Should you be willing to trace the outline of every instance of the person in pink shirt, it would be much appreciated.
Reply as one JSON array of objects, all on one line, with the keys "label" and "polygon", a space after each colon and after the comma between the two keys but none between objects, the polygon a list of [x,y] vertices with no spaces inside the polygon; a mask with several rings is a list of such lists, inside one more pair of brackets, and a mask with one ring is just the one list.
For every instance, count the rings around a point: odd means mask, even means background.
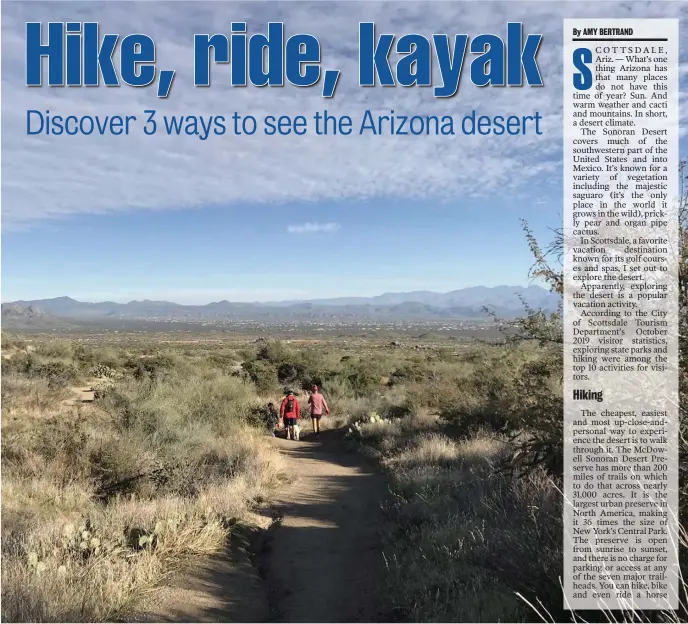
[{"label": "person in pink shirt", "polygon": [[320,418],[325,414],[330,415],[330,410],[325,400],[324,396],[320,393],[317,385],[313,385],[312,392],[308,400],[310,407],[313,431],[316,437],[320,435]]}]

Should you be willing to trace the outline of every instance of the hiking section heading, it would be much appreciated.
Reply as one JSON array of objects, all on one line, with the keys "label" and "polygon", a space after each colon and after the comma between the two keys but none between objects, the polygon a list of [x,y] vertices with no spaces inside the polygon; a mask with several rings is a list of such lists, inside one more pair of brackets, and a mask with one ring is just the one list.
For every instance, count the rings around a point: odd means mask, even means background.
[{"label": "hiking section heading", "polygon": [[678,528],[678,164],[678,58],[679,26],[678,19],[618,20],[588,20],[564,19],[564,313],[565,327],[564,366],[565,476],[564,541],[564,607],[571,609],[677,609],[679,601]]}]

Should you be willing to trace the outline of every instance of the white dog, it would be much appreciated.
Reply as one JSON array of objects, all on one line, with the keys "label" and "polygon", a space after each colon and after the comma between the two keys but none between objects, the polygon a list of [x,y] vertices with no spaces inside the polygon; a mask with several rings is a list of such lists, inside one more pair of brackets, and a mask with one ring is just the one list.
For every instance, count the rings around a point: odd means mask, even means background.
[{"label": "white dog", "polygon": [[299,425],[294,425],[293,429],[294,431],[294,439],[297,441],[299,441],[300,437],[300,429]]}]

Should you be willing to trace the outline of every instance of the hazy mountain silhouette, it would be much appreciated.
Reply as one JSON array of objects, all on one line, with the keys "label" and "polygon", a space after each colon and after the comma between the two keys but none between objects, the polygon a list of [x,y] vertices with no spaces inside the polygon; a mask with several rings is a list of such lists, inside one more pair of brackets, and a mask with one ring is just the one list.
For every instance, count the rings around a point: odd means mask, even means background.
[{"label": "hazy mountain silhouette", "polygon": [[9,329],[51,329],[68,325],[64,319],[48,313],[44,310],[33,305],[24,306],[14,303],[2,304],[2,327]]},{"label": "hazy mountain silhouette", "polygon": [[3,304],[3,321],[5,305],[37,309],[55,317],[88,320],[106,319],[213,320],[231,319],[242,320],[276,320],[363,319],[384,320],[479,319],[487,316],[483,308],[487,307],[500,316],[511,317],[524,313],[524,302],[531,308],[553,311],[557,308],[559,297],[540,287],[499,286],[495,287],[472,287],[445,293],[422,291],[403,293],[387,293],[372,297],[348,297],[302,301],[259,302],[251,303],[222,301],[201,305],[186,305],[165,301],[132,301],[124,304],[109,301],[95,303],[81,302],[68,297],[28,301],[17,301],[12,304]]}]

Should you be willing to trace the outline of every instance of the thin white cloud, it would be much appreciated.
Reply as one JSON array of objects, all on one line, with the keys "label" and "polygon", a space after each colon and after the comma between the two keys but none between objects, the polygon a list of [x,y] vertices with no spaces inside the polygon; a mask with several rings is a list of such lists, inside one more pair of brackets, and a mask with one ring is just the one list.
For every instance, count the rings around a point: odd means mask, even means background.
[{"label": "thin white cloud", "polygon": [[320,223],[309,222],[299,225],[289,225],[287,229],[289,233],[300,234],[334,233],[340,230],[341,228],[340,224],[332,222],[328,223]]},{"label": "thin white cloud", "polygon": [[[454,2],[384,2],[211,2],[5,3],[2,9],[3,103],[3,227],[15,228],[50,219],[141,210],[166,210],[238,205],[384,197],[423,198],[491,198],[538,193],[545,187],[556,188],[560,183],[562,88],[562,19],[566,17],[673,17],[686,15],[685,3],[532,2],[476,3]],[[466,63],[456,97],[436,100],[430,88],[363,89],[358,86],[358,22],[374,20],[382,33],[503,33],[509,20],[523,20],[526,31],[544,34],[538,57],[545,88],[475,88],[469,81],[470,64]],[[159,69],[176,69],[174,86],[168,99],[157,99],[154,88],[26,88],[25,83],[25,22],[62,20],[99,21],[103,33],[145,32],[155,39]],[[325,101],[317,88],[230,88],[230,65],[217,64],[211,69],[212,88],[199,89],[192,86],[193,34],[199,32],[230,32],[231,21],[246,20],[251,32],[264,32],[268,21],[284,21],[286,36],[300,32],[315,33],[321,42],[323,67],[342,70],[335,97]],[[223,115],[229,126],[233,112],[262,119],[267,115],[305,115],[311,125],[315,112],[352,116],[355,130],[351,136],[265,136],[260,130],[251,136],[210,135],[205,141],[193,136],[144,135],[145,109],[155,109],[160,128],[162,115]],[[461,136],[389,136],[357,135],[358,126],[367,108],[377,115],[453,115],[457,120],[472,112],[489,115],[542,115],[543,135],[519,137]],[[129,136],[55,136],[26,134],[26,110],[50,111],[51,115],[135,115],[137,119]],[[681,108],[682,122],[688,121],[688,107]],[[685,68],[687,50],[681,52]]]}]

